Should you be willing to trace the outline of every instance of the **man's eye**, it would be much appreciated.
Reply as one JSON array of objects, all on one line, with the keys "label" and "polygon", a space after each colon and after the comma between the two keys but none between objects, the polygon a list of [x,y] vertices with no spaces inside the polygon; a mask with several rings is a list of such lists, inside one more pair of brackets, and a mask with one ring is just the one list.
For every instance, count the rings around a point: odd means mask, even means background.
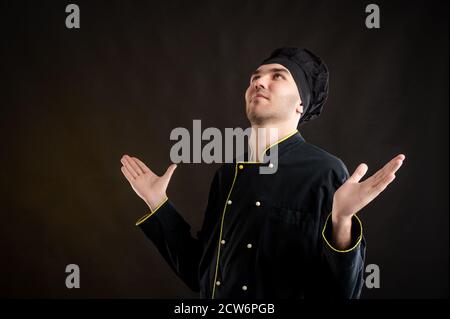
[{"label": "man's eye", "polygon": [[260,77],[258,76],[253,76],[255,77],[251,78],[251,82],[252,82],[258,78]]},{"label": "man's eye", "polygon": [[281,79],[285,78],[279,73],[275,73],[274,76],[274,78],[283,78]]}]

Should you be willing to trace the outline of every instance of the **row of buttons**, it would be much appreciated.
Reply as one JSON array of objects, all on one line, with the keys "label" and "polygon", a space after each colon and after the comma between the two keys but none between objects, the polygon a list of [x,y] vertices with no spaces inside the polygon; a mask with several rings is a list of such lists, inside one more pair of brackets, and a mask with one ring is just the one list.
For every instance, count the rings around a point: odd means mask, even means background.
[{"label": "row of buttons", "polygon": [[[257,201],[255,202],[255,206],[259,206],[257,207],[261,206],[261,202]],[[229,205],[233,204],[232,203],[232,200],[228,200],[227,203]]]},{"label": "row of buttons", "polygon": [[[253,248],[252,247],[252,244],[250,243],[249,243],[245,246],[249,249]],[[223,244],[224,246],[226,242],[223,238],[221,241],[222,246]]]},{"label": "row of buttons", "polygon": [[[244,285],[240,288],[245,291],[249,288],[245,285]],[[221,284],[221,282],[220,281],[216,281],[216,286],[220,286]]]},{"label": "row of buttons", "polygon": [[[261,202],[260,201],[256,201],[255,204],[255,206],[259,207],[261,206]],[[248,287],[245,285],[244,285],[240,288],[244,291],[247,291]],[[221,239],[221,242],[220,240],[221,245],[225,245],[227,240]],[[245,246],[249,249],[250,249],[253,247],[251,243],[249,243]],[[221,284],[221,283],[218,279],[215,283],[216,286],[220,286]],[[232,204],[232,200],[230,199],[227,200],[227,205],[231,205]],[[244,167],[245,166],[241,164],[237,167],[242,170]],[[269,168],[273,168],[274,165],[271,162],[269,165]]]}]

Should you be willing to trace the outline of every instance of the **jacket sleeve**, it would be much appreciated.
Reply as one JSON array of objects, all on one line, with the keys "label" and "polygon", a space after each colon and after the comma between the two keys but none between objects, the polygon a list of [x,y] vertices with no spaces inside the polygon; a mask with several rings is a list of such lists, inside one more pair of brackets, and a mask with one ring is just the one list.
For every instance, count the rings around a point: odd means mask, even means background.
[{"label": "jacket sleeve", "polygon": [[196,292],[200,291],[199,283],[198,270],[203,251],[204,234],[204,230],[208,225],[208,211],[213,204],[217,193],[217,172],[213,179],[211,186],[204,220],[202,228],[197,234],[196,239],[192,236],[190,231],[191,227],[178,212],[169,199],[167,198],[152,211],[142,217],[135,224],[140,228],[148,239],[155,245],[162,256],[179,278],[191,289]]},{"label": "jacket sleeve", "polygon": [[348,171],[342,161],[338,160],[336,165],[329,171],[327,175],[325,191],[320,224],[321,236],[320,240],[322,249],[321,258],[321,269],[324,288],[332,299],[358,299],[360,296],[364,281],[363,277],[366,245],[363,233],[362,222],[355,214],[352,218],[351,243],[348,249],[344,250],[335,249],[332,244],[332,225],[331,214],[333,197],[336,190],[348,179],[349,175]]}]

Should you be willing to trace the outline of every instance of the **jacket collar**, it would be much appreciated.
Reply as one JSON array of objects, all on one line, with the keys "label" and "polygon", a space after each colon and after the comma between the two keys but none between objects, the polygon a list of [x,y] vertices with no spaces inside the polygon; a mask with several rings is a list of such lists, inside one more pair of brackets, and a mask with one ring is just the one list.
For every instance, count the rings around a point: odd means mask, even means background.
[{"label": "jacket collar", "polygon": [[293,145],[305,142],[305,140],[298,130],[297,128],[296,130],[284,137],[283,137],[276,142],[267,147],[264,152],[264,158],[270,155],[271,151],[273,151],[274,147],[277,146],[278,156],[280,156],[287,152]]},{"label": "jacket collar", "polygon": [[[265,149],[263,153],[264,159],[260,164],[266,162],[266,157],[269,156],[271,151],[273,151],[275,146],[277,146],[278,156],[281,156],[288,151],[294,145],[305,142],[305,140],[298,130],[296,130],[281,138],[276,142],[272,144]],[[248,162],[250,153],[246,152],[243,154],[243,158],[238,158],[233,162],[251,163],[255,164],[259,162]]]}]

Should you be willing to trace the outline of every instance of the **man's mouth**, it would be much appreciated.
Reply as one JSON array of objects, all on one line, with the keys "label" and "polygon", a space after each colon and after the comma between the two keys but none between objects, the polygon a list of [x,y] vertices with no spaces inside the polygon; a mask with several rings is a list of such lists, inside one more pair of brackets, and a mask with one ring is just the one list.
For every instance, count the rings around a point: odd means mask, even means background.
[{"label": "man's mouth", "polygon": [[256,94],[255,94],[253,98],[254,99],[259,98],[263,98],[269,100],[269,98],[264,95],[260,93]]}]

